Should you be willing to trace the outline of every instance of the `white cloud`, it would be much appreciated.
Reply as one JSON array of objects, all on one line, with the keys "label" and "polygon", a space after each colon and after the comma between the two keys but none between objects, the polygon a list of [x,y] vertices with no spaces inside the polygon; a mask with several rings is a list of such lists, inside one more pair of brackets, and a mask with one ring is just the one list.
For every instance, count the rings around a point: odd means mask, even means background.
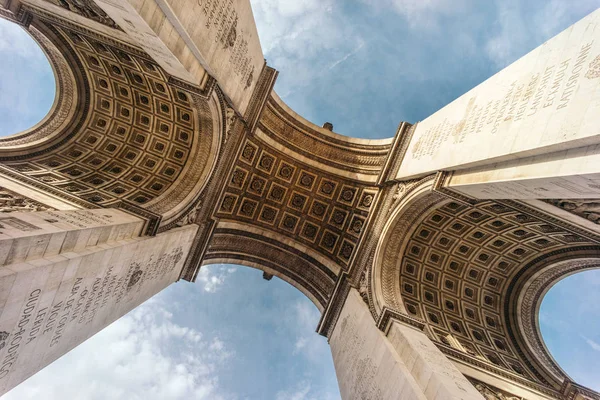
[{"label": "white cloud", "polygon": [[301,381],[293,388],[287,390],[279,391],[276,395],[275,400],[339,400],[339,397],[327,392],[320,392],[314,389],[308,381]]},{"label": "white cloud", "polygon": [[294,347],[294,354],[303,356],[312,362],[318,362],[322,359],[323,355],[330,353],[329,347],[323,337],[318,336],[314,331],[320,317],[319,313],[312,303],[305,301],[295,303],[290,321],[292,332],[298,332]]},{"label": "white cloud", "polygon": [[8,393],[3,399],[10,400],[44,399],[49,400],[59,399],[114,400],[142,400],[206,399],[217,400],[226,398],[220,391],[217,375],[219,369],[233,354],[219,338],[205,339],[200,332],[173,322],[173,316],[160,301],[150,300],[126,316],[111,325],[86,342]]},{"label": "white cloud", "polygon": [[306,382],[302,382],[298,387],[289,391],[282,391],[278,392],[276,396],[276,400],[307,400],[311,388],[310,384]]},{"label": "white cloud", "polygon": [[196,282],[202,286],[204,291],[208,292],[213,293],[220,289],[230,275],[237,269],[223,265],[210,265],[208,266],[203,266],[200,270],[197,277]]},{"label": "white cloud", "polygon": [[531,50],[541,43],[561,32],[565,27],[573,21],[573,16],[587,14],[600,5],[600,0],[582,0],[574,2],[562,0],[553,0],[545,2],[542,6],[531,10],[525,10],[522,1],[512,0],[495,0],[498,17],[497,22],[500,28],[497,34],[490,38],[486,44],[485,49],[490,59],[499,67],[503,67],[519,58],[525,54],[524,49]]},{"label": "white cloud", "polygon": [[365,3],[374,8],[379,9],[385,8],[390,9],[399,14],[410,27],[422,30],[434,29],[439,27],[438,22],[439,17],[451,14],[455,14],[464,10],[466,4],[466,0],[361,0]]},{"label": "white cloud", "polygon": [[[339,9],[341,2],[337,0],[309,0],[301,1],[279,0],[251,0],[253,11],[256,21],[262,46],[269,65],[281,71],[286,71],[278,78],[278,92],[284,97],[313,82],[333,67],[347,59],[362,47],[365,41],[339,18]],[[330,61],[338,60],[337,64]]]},{"label": "white cloud", "polygon": [[583,336],[582,337],[591,348],[596,351],[600,352],[600,344],[590,339]]},{"label": "white cloud", "polygon": [[0,52],[10,52],[10,54],[21,57],[25,57],[32,62],[36,62],[47,61],[39,46],[26,32],[22,27],[12,22],[4,20],[0,18]]}]

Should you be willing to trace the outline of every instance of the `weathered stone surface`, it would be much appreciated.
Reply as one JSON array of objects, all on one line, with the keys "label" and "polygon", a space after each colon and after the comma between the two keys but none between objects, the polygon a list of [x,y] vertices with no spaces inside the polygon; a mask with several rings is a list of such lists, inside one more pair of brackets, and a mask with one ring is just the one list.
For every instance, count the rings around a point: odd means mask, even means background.
[{"label": "weathered stone surface", "polygon": [[333,133],[331,124],[316,126],[294,112],[272,91],[278,72],[265,65],[248,0],[38,0],[0,1],[0,15],[26,27],[47,54],[57,76],[57,99],[47,117],[33,129],[0,139],[0,267],[0,391],[9,389],[178,278],[194,280],[202,264],[236,263],[264,270],[266,280],[275,275],[302,291],[324,315],[318,331],[329,336],[343,399],[481,399],[464,375],[476,381],[485,397],[512,395],[536,400],[586,398],[598,400],[600,396],[571,383],[543,346],[535,325],[540,296],[548,285],[572,272],[597,266],[600,255],[600,173],[598,32],[599,10],[417,126],[402,122],[395,138],[384,140],[352,139]]},{"label": "weathered stone surface", "polygon": [[347,298],[333,333],[330,338],[330,344],[339,385],[342,398],[346,400],[359,400],[428,399],[405,363],[400,358],[393,346],[381,331],[376,327],[369,311],[359,295],[355,290],[351,290]]},{"label": "weathered stone surface", "polygon": [[115,237],[100,245],[77,251],[64,252],[59,255],[47,256],[5,266],[0,269],[0,345],[0,393],[4,393],[134,308],[178,279],[181,268],[189,251],[197,226],[189,226],[170,231],[153,238],[127,238]]},{"label": "weathered stone surface", "polygon": [[579,22],[418,124],[396,178],[405,179],[439,170],[457,169],[480,164],[574,148],[598,143],[598,116],[600,112],[600,79],[598,71],[600,60],[600,11],[597,10]]}]

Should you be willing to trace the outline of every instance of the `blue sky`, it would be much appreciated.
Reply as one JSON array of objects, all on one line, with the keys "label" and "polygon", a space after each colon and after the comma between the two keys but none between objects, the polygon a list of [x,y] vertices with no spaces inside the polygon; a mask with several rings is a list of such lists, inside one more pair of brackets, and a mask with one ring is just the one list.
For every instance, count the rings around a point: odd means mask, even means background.
[{"label": "blue sky", "polygon": [[30,128],[42,119],[48,112],[53,102],[55,93],[55,82],[53,73],[42,51],[29,36],[17,25],[0,19],[0,135],[4,136]]},{"label": "blue sky", "polygon": [[546,345],[557,362],[569,376],[577,382],[600,392],[600,270],[590,270],[570,276],[560,281],[550,289],[543,299],[540,311],[540,328]]},{"label": "blue sky", "polygon": [[[330,120],[336,132],[356,137],[377,138],[393,136],[399,121],[418,122],[599,6],[600,0],[252,0],[262,45],[269,64],[281,71],[275,90],[293,109],[319,125]],[[181,283],[174,285],[105,330],[7,395],[5,399],[177,399],[326,400],[340,398],[327,341],[314,333],[319,317],[317,310],[301,293],[276,278],[266,283],[259,272],[245,267],[214,266],[203,269],[196,284]],[[551,351],[573,378],[600,391],[600,332],[598,271],[593,279],[580,279],[577,275],[556,285],[545,298],[541,314],[541,325]],[[43,117],[53,101],[54,83],[50,69],[34,43],[18,27],[0,20],[0,134],[8,134],[30,127]]]}]

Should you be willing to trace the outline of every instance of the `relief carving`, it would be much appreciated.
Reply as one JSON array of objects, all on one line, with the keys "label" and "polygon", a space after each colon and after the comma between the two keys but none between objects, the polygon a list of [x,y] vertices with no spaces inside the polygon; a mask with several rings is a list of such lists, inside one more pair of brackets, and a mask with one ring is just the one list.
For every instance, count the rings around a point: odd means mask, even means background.
[{"label": "relief carving", "polygon": [[498,389],[478,381],[473,382],[475,388],[479,391],[486,400],[522,400],[524,398],[511,395]]},{"label": "relief carving", "polygon": [[176,225],[180,227],[194,223],[195,223],[196,218],[203,204],[203,200],[200,200],[190,211],[187,215],[186,215],[179,221],[178,221]]},{"label": "relief carving", "polygon": [[225,137],[226,142],[230,137],[234,127],[234,125],[237,119],[237,116],[235,112],[232,108],[228,107],[227,106],[226,112],[226,116]]},{"label": "relief carving", "polygon": [[52,208],[23,196],[16,193],[0,187],[0,212],[5,213],[18,212],[41,211],[54,210]]},{"label": "relief carving", "polygon": [[369,305],[368,290],[368,281],[366,275],[366,270],[362,272],[359,285],[359,293],[365,304]]},{"label": "relief carving", "polygon": [[547,202],[556,206],[564,210],[597,224],[600,224],[600,199],[576,199],[560,200],[557,199],[553,200],[547,200]]},{"label": "relief carving", "polygon": [[119,29],[118,25],[92,0],[53,0],[53,3],[77,14],[95,21],[115,29]]}]

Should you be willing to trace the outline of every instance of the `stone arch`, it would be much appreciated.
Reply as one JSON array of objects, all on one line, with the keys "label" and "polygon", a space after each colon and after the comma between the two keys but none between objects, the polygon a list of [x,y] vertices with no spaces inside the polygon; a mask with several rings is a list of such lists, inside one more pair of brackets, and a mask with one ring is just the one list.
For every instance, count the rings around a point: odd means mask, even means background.
[{"label": "stone arch", "polygon": [[[62,46],[58,45],[59,39],[52,30],[47,28],[44,24],[29,25],[29,26],[20,25],[40,47],[47,58],[54,75],[56,88],[54,101],[50,109],[43,119],[34,126],[22,132],[15,132],[6,137],[0,138],[0,153],[3,159],[19,159],[25,157],[31,153],[50,147],[65,134],[66,130],[73,129],[75,121],[83,117],[86,107],[86,83],[78,68],[71,67],[77,63],[72,53]],[[19,21],[11,21],[17,24]]]},{"label": "stone arch", "polygon": [[427,333],[441,350],[455,362],[506,379],[551,397],[557,397],[568,377],[555,364],[542,342],[537,325],[537,312],[542,295],[555,282],[570,273],[598,265],[598,237],[519,202],[496,200],[467,204],[432,192],[432,180],[425,182],[409,184],[410,188],[402,193],[380,238],[369,280],[369,297],[374,318],[379,322],[389,314],[387,310],[422,323]]},{"label": "stone arch", "polygon": [[259,269],[282,279],[298,289],[310,299],[322,313],[325,308],[335,288],[339,267],[315,251],[290,240],[281,239],[279,235],[247,224],[226,222],[219,224],[216,228],[203,259],[203,265],[222,263],[239,264]]},{"label": "stone arch", "polygon": [[81,208],[113,207],[120,202],[125,201],[161,217],[163,225],[173,225],[197,205],[199,196],[216,164],[225,140],[226,106],[219,90],[200,91],[179,85],[145,53],[134,47],[48,16],[35,15],[28,29],[45,50],[57,76],[57,97],[52,110],[42,122],[33,128],[0,141],[0,159],[3,163],[2,173],[23,183],[66,199]]},{"label": "stone arch", "polygon": [[395,289],[399,286],[398,279],[400,270],[395,265],[398,253],[403,244],[403,238],[409,234],[415,228],[416,224],[424,215],[427,211],[447,200],[443,197],[432,192],[433,180],[426,179],[421,182],[409,184],[401,184],[397,192],[399,198],[394,206],[378,242],[370,275],[368,288],[373,305],[374,317],[378,318],[386,308],[406,313],[401,294]]},{"label": "stone arch", "polygon": [[600,268],[600,248],[591,246],[584,246],[566,251],[557,251],[550,254],[546,257],[539,257],[528,264],[519,275],[515,276],[508,289],[505,316],[511,337],[517,342],[527,358],[533,362],[538,370],[545,375],[549,381],[555,381],[559,386],[570,380],[568,376],[556,362],[547,348],[541,335],[539,323],[539,311],[544,295],[556,284],[563,279],[571,275],[588,270]]}]

